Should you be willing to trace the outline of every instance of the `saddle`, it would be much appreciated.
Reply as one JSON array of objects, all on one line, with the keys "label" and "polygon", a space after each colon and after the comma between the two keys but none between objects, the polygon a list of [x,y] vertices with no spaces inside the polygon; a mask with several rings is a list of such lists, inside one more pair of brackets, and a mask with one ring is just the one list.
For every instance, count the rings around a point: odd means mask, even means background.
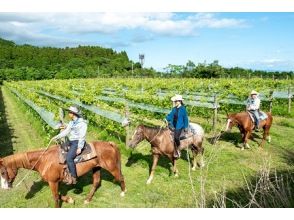
[{"label": "saddle", "polygon": [[[261,121],[267,119],[267,117],[268,117],[266,113],[262,111],[258,111],[259,115],[259,120]],[[253,123],[255,123],[255,118],[254,114],[249,111],[246,112],[249,114],[249,115]]]},{"label": "saddle", "polygon": [[[81,154],[78,155],[74,160],[74,161],[76,164],[82,162],[90,160],[96,157],[97,157],[97,155],[93,145],[90,143],[85,143],[85,145],[83,149],[82,150]],[[69,144],[68,142],[64,142],[59,145],[59,163],[61,164],[65,164],[66,162],[66,156],[69,149]]]},{"label": "saddle", "polygon": [[[195,134],[189,129],[188,128],[188,132],[183,132],[182,130],[180,137],[180,141],[183,140],[184,140],[193,136]],[[173,143],[174,141],[174,130],[169,129],[170,131],[170,137]]]}]

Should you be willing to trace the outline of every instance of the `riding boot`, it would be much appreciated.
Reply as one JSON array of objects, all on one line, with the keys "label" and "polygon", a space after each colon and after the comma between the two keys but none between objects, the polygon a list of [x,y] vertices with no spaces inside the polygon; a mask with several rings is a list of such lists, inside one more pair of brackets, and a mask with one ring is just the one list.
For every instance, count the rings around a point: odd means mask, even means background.
[{"label": "riding boot", "polygon": [[180,158],[181,154],[180,156],[180,151],[179,151],[177,146],[176,143],[174,147],[174,151],[173,155],[175,159],[176,159]]},{"label": "riding boot", "polygon": [[258,122],[255,126],[255,131],[258,132],[259,132],[259,124]]},{"label": "riding boot", "polygon": [[68,182],[66,182],[66,185],[75,185],[77,182],[77,178],[72,176],[70,173],[68,180]]}]

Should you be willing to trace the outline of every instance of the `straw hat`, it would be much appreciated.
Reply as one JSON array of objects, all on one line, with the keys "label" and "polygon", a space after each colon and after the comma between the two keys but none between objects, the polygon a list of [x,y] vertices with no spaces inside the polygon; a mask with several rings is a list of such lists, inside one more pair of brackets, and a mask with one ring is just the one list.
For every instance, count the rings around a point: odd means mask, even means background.
[{"label": "straw hat", "polygon": [[78,116],[81,116],[81,113],[78,107],[76,106],[70,106],[67,110],[71,113],[72,113]]},{"label": "straw hat", "polygon": [[176,101],[183,101],[183,99],[181,95],[176,95],[172,97],[171,100],[171,101],[175,102]]},{"label": "straw hat", "polygon": [[250,94],[251,95],[259,95],[257,94],[259,93],[254,90],[252,90]]}]

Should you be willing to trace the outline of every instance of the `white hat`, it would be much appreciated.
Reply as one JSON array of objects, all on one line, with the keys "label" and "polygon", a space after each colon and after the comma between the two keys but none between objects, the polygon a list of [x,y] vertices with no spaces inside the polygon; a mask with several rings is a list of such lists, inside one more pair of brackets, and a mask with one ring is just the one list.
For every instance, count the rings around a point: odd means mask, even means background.
[{"label": "white hat", "polygon": [[250,94],[251,95],[259,95],[257,94],[259,93],[254,90],[252,90]]},{"label": "white hat", "polygon": [[171,100],[171,101],[175,102],[176,101],[183,101],[183,99],[181,95],[176,95],[172,97]]},{"label": "white hat", "polygon": [[80,116],[81,112],[79,110],[76,106],[70,106],[68,109],[68,111],[79,116]]}]

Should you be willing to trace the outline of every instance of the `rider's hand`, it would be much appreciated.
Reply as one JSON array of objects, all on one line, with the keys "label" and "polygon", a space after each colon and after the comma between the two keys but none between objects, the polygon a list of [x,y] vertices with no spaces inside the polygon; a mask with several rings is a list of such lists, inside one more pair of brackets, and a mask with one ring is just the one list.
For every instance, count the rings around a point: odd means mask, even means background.
[{"label": "rider's hand", "polygon": [[81,149],[79,147],[76,152],[76,155],[79,155],[81,153]]},{"label": "rider's hand", "polygon": [[188,131],[187,127],[186,129],[185,127],[184,132],[187,133]]},{"label": "rider's hand", "polygon": [[50,140],[52,141],[56,141],[58,139],[57,136],[55,136]]}]

